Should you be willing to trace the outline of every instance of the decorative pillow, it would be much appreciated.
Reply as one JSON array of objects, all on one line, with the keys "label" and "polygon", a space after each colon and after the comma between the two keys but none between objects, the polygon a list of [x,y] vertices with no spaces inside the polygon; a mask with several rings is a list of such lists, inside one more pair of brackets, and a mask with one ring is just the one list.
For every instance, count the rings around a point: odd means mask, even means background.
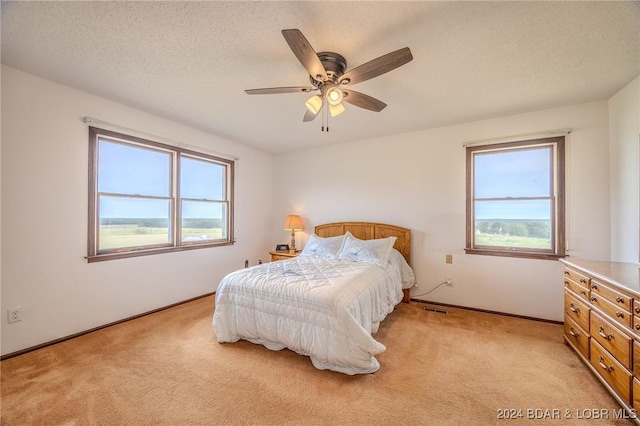
[{"label": "decorative pillow", "polygon": [[298,256],[306,256],[326,258],[336,258],[342,246],[345,236],[344,235],[333,237],[319,237],[315,234],[311,234],[304,248]]},{"label": "decorative pillow", "polygon": [[397,237],[391,237],[379,239],[365,240],[361,240],[348,233],[347,233],[338,257],[343,260],[358,262],[363,262],[376,264],[382,267],[386,267],[388,263],[390,254]]}]

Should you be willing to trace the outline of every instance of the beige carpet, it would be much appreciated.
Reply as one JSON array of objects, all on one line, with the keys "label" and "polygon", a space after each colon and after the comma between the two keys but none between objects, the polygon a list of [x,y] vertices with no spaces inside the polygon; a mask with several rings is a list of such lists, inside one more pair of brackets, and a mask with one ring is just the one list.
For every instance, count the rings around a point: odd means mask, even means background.
[{"label": "beige carpet", "polygon": [[[1,425],[319,425],[492,425],[542,424],[559,425],[631,424],[625,420],[599,421],[575,418],[586,410],[606,410],[612,416],[619,406],[562,340],[562,327],[558,325],[451,308],[448,315],[424,311],[422,303],[401,304],[383,323],[376,337],[388,350],[377,357],[382,368],[372,375],[351,376],[315,369],[308,358],[286,350],[275,352],[247,342],[217,344],[211,324],[215,298],[210,296],[1,362]],[[528,409],[560,409],[561,419],[527,419]],[[500,409],[522,410],[523,419],[507,420],[497,418]],[[573,418],[566,420],[567,409]]]}]

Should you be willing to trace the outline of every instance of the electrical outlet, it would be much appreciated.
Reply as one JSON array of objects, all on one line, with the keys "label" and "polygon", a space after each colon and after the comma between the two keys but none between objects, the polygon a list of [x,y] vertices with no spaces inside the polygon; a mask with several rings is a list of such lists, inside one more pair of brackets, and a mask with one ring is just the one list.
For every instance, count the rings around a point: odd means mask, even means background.
[{"label": "electrical outlet", "polygon": [[8,323],[13,323],[17,322],[22,321],[23,317],[22,307],[15,307],[13,308],[8,308],[7,311],[8,319]]},{"label": "electrical outlet", "polygon": [[452,276],[446,276],[446,284],[450,286],[454,285],[453,284],[452,280]]},{"label": "electrical outlet", "polygon": [[453,256],[450,254],[446,254],[445,259],[445,263],[448,264],[452,264],[453,262]]}]

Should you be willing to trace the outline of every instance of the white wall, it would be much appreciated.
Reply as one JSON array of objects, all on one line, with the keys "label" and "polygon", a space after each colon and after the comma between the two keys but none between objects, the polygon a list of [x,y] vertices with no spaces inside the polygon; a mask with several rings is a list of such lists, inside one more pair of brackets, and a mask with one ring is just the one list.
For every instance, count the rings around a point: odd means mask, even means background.
[{"label": "white wall", "polygon": [[[168,120],[6,67],[2,67],[2,204],[1,311],[2,315],[1,352],[5,354],[214,291],[221,277],[232,270],[242,267],[246,258],[255,264],[271,246],[271,236],[267,231],[271,225],[272,192],[271,188],[272,156]],[[87,252],[88,166],[88,129],[80,119],[89,116],[205,149],[239,156],[236,179],[236,212],[237,244],[230,246],[94,263],[88,264],[84,258]],[[21,306],[25,315],[22,322],[6,324],[6,308]]]},{"label": "white wall", "polygon": [[[420,299],[554,320],[563,320],[562,268],[560,262],[473,255],[465,255],[465,141],[531,133],[562,128],[574,128],[567,140],[567,225],[569,253],[573,256],[608,260],[610,255],[608,109],[606,101],[601,101],[385,137],[282,154],[274,157],[274,235],[274,241],[287,242],[286,232],[280,231],[282,221],[287,214],[297,211],[305,222],[305,229],[298,237],[298,245],[302,248],[313,226],[328,222],[349,220],[392,223],[412,229],[412,262],[419,285],[412,292],[412,297]],[[426,296],[419,296],[442,282],[447,274],[453,277],[454,287],[444,286]],[[445,256],[453,253],[453,264],[445,265]]]},{"label": "white wall", "polygon": [[640,259],[639,243],[640,235],[640,152],[640,76],[622,89],[609,100],[609,109],[611,165],[611,261],[638,263]]}]

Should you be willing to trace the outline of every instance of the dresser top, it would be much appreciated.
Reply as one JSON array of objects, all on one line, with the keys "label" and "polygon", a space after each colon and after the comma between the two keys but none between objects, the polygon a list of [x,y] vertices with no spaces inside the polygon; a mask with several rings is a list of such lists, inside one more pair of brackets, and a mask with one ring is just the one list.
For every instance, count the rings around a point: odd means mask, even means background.
[{"label": "dresser top", "polygon": [[565,258],[559,260],[566,265],[583,272],[603,281],[608,282],[634,293],[636,297],[640,298],[640,265],[631,263],[614,262],[590,260],[575,258]]}]

